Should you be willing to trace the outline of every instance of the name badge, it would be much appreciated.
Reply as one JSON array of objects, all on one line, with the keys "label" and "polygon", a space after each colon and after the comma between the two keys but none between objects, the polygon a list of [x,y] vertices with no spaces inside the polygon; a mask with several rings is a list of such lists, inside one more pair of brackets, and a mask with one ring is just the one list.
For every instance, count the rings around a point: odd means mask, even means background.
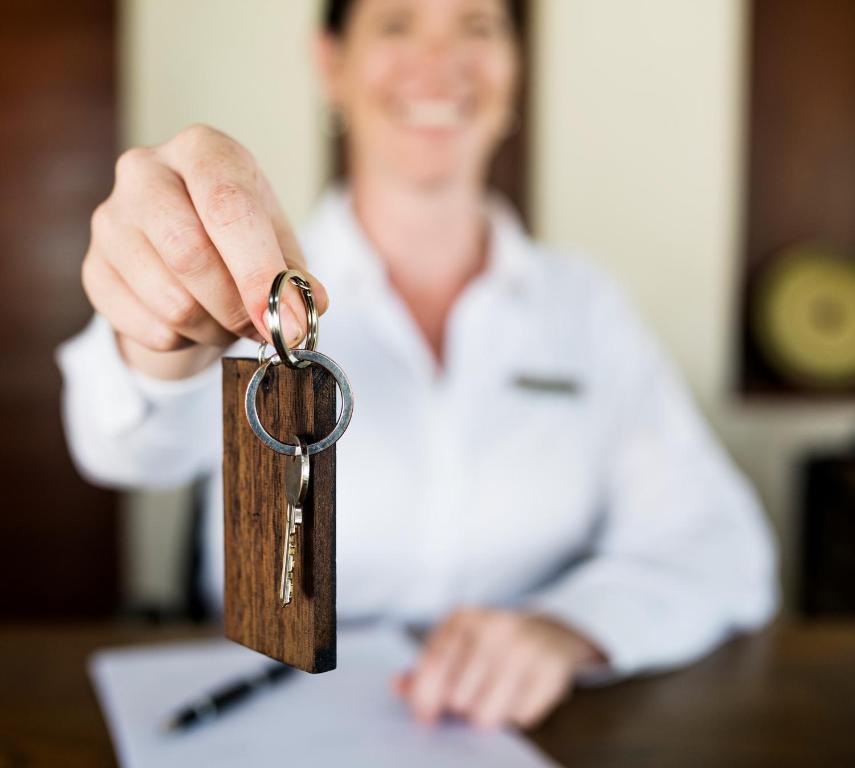
[{"label": "name badge", "polygon": [[542,376],[534,374],[518,374],[512,379],[513,386],[520,389],[558,395],[576,396],[580,393],[581,387],[578,381],[569,377],[551,376]]}]

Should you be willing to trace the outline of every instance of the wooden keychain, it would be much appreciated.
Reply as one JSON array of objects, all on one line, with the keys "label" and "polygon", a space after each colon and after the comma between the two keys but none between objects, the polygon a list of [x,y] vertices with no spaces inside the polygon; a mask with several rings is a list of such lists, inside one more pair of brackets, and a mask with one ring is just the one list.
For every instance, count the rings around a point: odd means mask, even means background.
[{"label": "wooden keychain", "polygon": [[[254,650],[308,672],[326,672],[336,667],[335,554],[335,444],[348,426],[353,410],[353,395],[347,376],[336,362],[317,351],[318,317],[310,285],[298,270],[279,272],[271,287],[266,316],[276,354],[265,359],[266,342],[260,346],[257,359],[223,358],[223,461],[225,537],[225,578],[224,623],[227,637]],[[291,350],[282,338],[279,311],[282,287],[289,281],[299,288],[306,307],[308,326],[305,348]],[[336,420],[336,385],[341,395],[341,412]],[[284,435],[286,443],[272,435]]]}]

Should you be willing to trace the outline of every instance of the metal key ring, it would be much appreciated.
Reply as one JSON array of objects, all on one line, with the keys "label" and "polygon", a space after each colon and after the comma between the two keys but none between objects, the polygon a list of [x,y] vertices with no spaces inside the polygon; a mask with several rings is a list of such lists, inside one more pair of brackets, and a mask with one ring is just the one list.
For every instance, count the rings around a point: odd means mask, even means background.
[{"label": "metal key ring", "polygon": [[[297,361],[307,364],[315,363],[326,369],[333,375],[341,395],[342,408],[336,424],[332,431],[323,439],[308,445],[305,450],[308,455],[314,455],[333,445],[342,435],[348,427],[353,411],[353,396],[349,381],[343,370],[334,360],[319,352],[307,349],[297,349],[292,352]],[[249,423],[254,433],[268,448],[289,456],[297,456],[297,446],[278,441],[267,432],[259,419],[256,402],[257,391],[269,368],[279,363],[275,358],[269,358],[255,371],[246,390],[245,409]]]},{"label": "metal key ring", "polygon": [[311,287],[304,275],[299,270],[287,270],[279,273],[273,281],[268,298],[267,320],[271,335],[273,345],[281,361],[294,368],[306,368],[311,362],[303,361],[296,357],[282,336],[280,308],[282,287],[285,282],[289,281],[299,288],[305,304],[307,319],[307,331],[305,349],[312,351],[316,350],[319,334],[318,315]]}]

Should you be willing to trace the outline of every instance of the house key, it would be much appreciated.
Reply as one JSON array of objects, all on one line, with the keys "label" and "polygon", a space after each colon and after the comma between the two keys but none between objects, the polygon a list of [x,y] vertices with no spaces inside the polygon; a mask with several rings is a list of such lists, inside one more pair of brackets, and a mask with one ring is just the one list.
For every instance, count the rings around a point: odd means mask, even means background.
[{"label": "house key", "polygon": [[306,443],[298,437],[293,437],[293,443],[298,448],[295,456],[285,456],[285,482],[286,508],[282,565],[279,587],[279,603],[283,607],[290,603],[293,595],[293,573],[296,556],[296,526],[302,524],[302,507],[308,488],[310,476],[310,459],[306,449]]}]

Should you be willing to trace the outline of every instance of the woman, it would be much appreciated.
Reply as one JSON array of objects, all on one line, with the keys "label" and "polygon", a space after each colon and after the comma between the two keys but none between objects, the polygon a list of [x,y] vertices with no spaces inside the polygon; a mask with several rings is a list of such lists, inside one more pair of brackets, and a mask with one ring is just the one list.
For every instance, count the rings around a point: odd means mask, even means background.
[{"label": "woman", "polygon": [[[286,266],[307,269],[322,313],[321,348],[350,372],[358,414],[339,444],[338,601],[340,616],[386,615],[435,625],[418,664],[393,684],[422,720],[452,712],[480,725],[535,724],[580,680],[616,677],[684,663],[706,652],[735,630],[758,627],[776,607],[773,548],[755,497],[702,424],[676,375],[609,280],[578,256],[551,252],[527,239],[513,213],[484,188],[489,161],[511,125],[520,66],[512,4],[499,0],[353,0],[329,3],[316,54],[329,101],[346,130],[350,183],[328,191],[298,243],[255,161],[242,146],[211,128],[194,126],[160,147],[133,149],[119,158],[114,192],[95,212],[82,280],[97,314],[88,328],[61,348],[68,438],[79,468],[94,481],[116,486],[171,485],[208,473],[207,586],[213,602],[222,599],[219,357],[224,353],[253,356],[259,340],[270,338],[263,317],[270,280]],[[292,345],[306,334],[301,296],[290,289],[284,321]]]}]

